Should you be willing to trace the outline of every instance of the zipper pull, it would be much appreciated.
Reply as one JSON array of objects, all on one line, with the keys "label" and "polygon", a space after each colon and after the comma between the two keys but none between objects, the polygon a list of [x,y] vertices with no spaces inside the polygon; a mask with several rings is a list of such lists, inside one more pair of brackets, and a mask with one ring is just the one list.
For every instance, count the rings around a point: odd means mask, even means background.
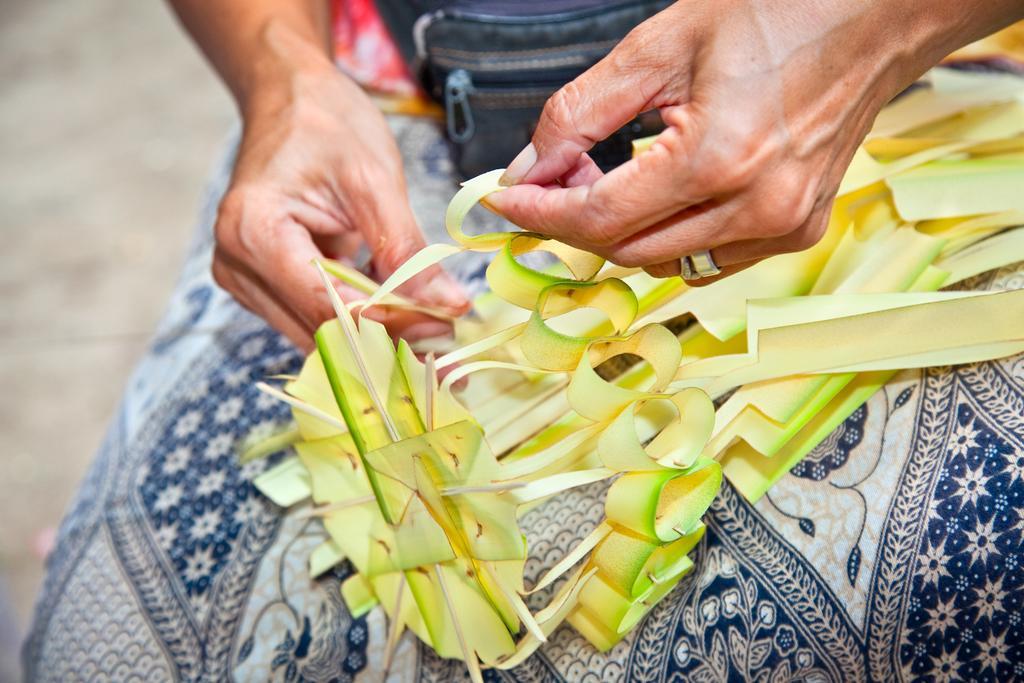
[{"label": "zipper pull", "polygon": [[464,69],[456,69],[447,76],[445,83],[445,92],[446,120],[448,136],[455,143],[464,143],[469,141],[475,133],[475,125],[469,101],[469,96],[473,90],[473,84],[470,74]]}]

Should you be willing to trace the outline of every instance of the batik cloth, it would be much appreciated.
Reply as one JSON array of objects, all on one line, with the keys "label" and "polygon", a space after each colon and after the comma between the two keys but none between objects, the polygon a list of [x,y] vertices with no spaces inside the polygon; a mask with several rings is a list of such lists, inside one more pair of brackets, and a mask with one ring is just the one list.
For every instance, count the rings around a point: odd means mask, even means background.
[{"label": "batik cloth", "polygon": [[[488,681],[989,681],[1024,680],[1024,356],[982,364],[904,373],[868,401],[759,502],[751,506],[726,484],[706,517],[708,532],[693,554],[695,569],[623,642],[601,654],[565,624],[538,653],[514,671],[486,671]],[[288,410],[254,388],[262,377],[297,371],[301,357],[288,343],[214,285],[209,274],[215,209],[231,168],[228,158],[212,182],[184,271],[154,342],[135,373],[94,463],[61,527],[23,657],[30,681],[380,681],[386,625],[380,609],[354,620],[339,597],[339,583],[352,570],[345,563],[318,581],[308,576],[307,557],[326,536],[319,523],[271,505],[249,483],[268,463],[238,464],[236,444],[253,431],[269,433],[288,423]],[[456,186],[446,149],[436,125],[424,119],[391,120],[405,159],[412,205],[431,239],[442,239],[441,216]],[[532,580],[593,529],[602,516],[602,488],[568,491],[528,514],[522,522],[531,540],[527,577]],[[407,633],[398,650],[389,681],[449,681],[466,679],[462,662],[441,660]],[[1024,267],[1010,267],[982,276],[970,284],[977,288],[1024,288]],[[454,266],[459,279],[479,284],[483,264],[470,258]]]}]

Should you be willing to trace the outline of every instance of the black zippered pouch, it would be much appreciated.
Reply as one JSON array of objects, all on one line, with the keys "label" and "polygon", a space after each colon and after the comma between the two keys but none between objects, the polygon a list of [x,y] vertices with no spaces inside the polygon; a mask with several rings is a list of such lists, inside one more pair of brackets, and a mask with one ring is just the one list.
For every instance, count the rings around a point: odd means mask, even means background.
[{"label": "black zippered pouch", "polygon": [[[550,95],[604,57],[632,28],[671,3],[666,0],[377,0],[378,10],[427,94],[445,107],[447,135],[457,169],[464,178],[507,164],[529,141],[542,107]],[[658,113],[649,113],[635,120],[594,148],[592,156],[602,168],[609,169],[629,158],[632,139],[657,132],[662,126]]]}]

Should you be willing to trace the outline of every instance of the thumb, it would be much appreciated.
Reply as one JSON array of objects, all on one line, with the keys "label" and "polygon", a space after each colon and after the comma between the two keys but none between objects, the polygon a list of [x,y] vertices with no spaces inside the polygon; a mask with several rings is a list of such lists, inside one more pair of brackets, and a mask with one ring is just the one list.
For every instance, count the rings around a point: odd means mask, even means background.
[{"label": "thumb", "polygon": [[[384,211],[381,222],[370,222],[364,232],[364,237],[371,252],[374,269],[377,276],[384,280],[425,246],[424,236],[406,202],[395,202],[390,209]],[[437,265],[425,270],[400,287],[399,291],[420,302],[445,309],[454,314],[464,313],[469,307],[469,302],[461,286],[446,272]]]},{"label": "thumb", "polygon": [[520,183],[545,184],[555,181],[575,167],[585,153],[649,107],[650,94],[658,90],[645,83],[658,74],[640,72],[634,65],[638,61],[639,41],[628,36],[598,63],[553,94],[545,104],[530,144],[510,163],[501,181],[506,186]]}]

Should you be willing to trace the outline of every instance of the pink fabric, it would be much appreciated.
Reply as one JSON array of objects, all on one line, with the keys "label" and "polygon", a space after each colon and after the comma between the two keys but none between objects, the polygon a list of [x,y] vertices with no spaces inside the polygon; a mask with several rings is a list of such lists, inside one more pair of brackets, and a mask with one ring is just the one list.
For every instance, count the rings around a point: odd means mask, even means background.
[{"label": "pink fabric", "polygon": [[355,80],[367,88],[379,92],[403,96],[416,96],[417,88],[400,53],[382,21],[372,0],[332,0],[333,33],[335,58],[339,66]]}]

